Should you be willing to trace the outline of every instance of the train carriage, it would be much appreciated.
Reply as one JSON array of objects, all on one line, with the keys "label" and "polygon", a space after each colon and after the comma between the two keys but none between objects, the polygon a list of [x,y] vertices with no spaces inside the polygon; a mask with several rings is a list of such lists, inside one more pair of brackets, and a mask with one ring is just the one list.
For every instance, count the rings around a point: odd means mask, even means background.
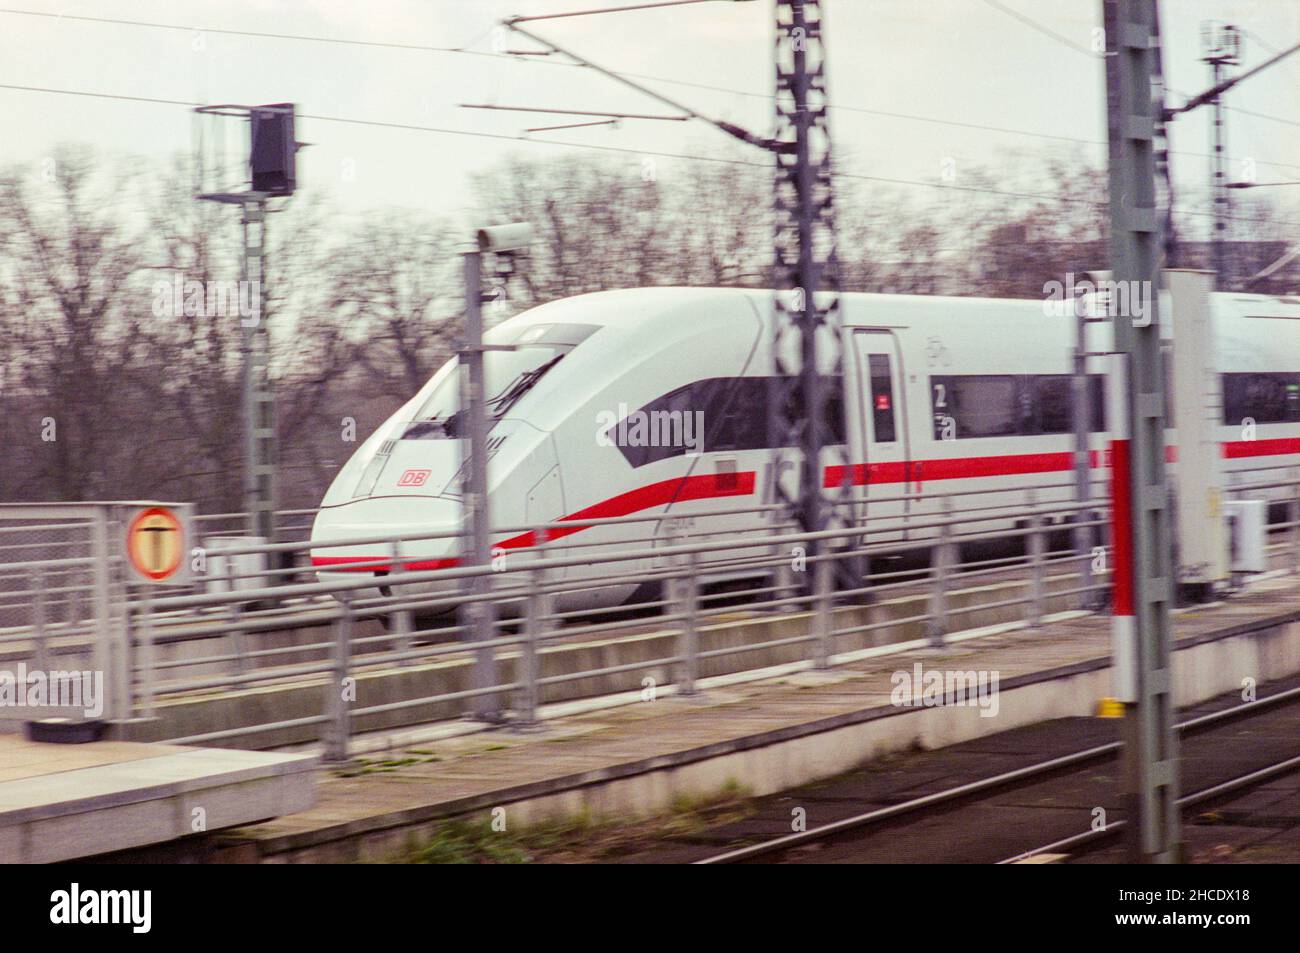
[{"label": "train carriage", "polygon": [[[498,551],[534,550],[539,541],[529,528],[548,523],[575,523],[552,533],[540,548],[592,562],[567,572],[594,582],[564,596],[563,609],[595,608],[628,600],[637,588],[627,580],[655,566],[655,559],[613,563],[600,557],[618,550],[647,550],[685,531],[694,539],[751,538],[770,527],[762,505],[774,502],[778,478],[793,492],[797,468],[775,466],[778,439],[769,423],[777,366],[772,353],[772,293],[744,289],[652,288],[603,292],[550,302],[505,321],[487,332],[488,343],[513,346],[487,355],[491,509]],[[1009,528],[1020,516],[1030,486],[1045,502],[1073,499],[1072,367],[1075,317],[1040,301],[868,294],[841,294],[842,367],[819,367],[831,395],[827,421],[834,443],[821,462],[822,478],[875,541],[914,549],[930,540],[944,494],[961,494],[962,507],[979,506]],[[462,438],[457,365],[454,358],[359,448],[328,490],[314,524],[312,561],[322,578],[365,571],[386,587],[394,569],[442,569],[458,562]],[[1212,295],[1215,352],[1222,386],[1220,433],[1227,482],[1246,469],[1300,465],[1300,299],[1224,293]],[[1097,480],[1105,479],[1107,360],[1088,358],[1092,460]],[[701,566],[706,584],[745,575],[737,550],[722,564]],[[339,545],[336,541],[378,536],[405,536],[399,554],[383,544]],[[1089,351],[1109,349],[1109,327],[1091,325]],[[1172,396],[1172,407],[1200,402],[1203,395]],[[1176,460],[1177,432],[1169,430],[1169,460]],[[576,521],[615,519],[617,523],[584,525]]]}]

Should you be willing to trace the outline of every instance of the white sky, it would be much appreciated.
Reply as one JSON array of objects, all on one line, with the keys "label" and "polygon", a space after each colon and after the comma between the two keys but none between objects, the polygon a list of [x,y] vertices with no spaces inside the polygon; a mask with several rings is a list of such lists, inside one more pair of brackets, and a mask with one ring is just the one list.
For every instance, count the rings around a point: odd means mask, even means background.
[{"label": "white sky", "polygon": [[[0,83],[195,102],[296,102],[301,113],[510,135],[558,118],[459,109],[461,101],[660,113],[663,107],[590,72],[508,57],[432,52],[206,33],[196,53],[194,32],[0,13]],[[835,104],[1093,140],[1105,140],[1103,64],[980,0],[826,0],[832,100]],[[625,13],[533,24],[543,35],[618,70],[746,91],[750,96],[652,83],[704,111],[764,133],[771,132],[771,0]],[[501,17],[617,4],[631,0],[170,0],[0,0],[0,7],[181,25],[435,46],[461,46],[491,54],[495,24]],[[300,186],[327,191],[344,207],[407,206],[457,214],[468,207],[467,174],[510,154],[560,154],[557,146],[372,127],[303,118],[298,138],[314,145],[300,155]],[[109,153],[159,156],[191,149],[191,119],[185,107],[0,89],[0,163],[40,161],[60,142],[85,142]],[[1009,151],[1063,145],[1038,138],[840,110],[831,115],[836,145],[855,173],[936,182],[944,158],[954,158],[958,177],[972,163],[995,162]],[[1162,5],[1167,82],[1185,94],[1208,86],[1207,67],[1199,61],[1201,20],[1225,18],[1247,29],[1245,63],[1261,59],[1300,40],[1300,0],[1167,0]],[[1227,102],[1287,120],[1281,122],[1228,112],[1229,155],[1256,159],[1258,181],[1300,180],[1300,59],[1300,53],[1246,83]],[[640,150],[734,156],[746,154],[722,135],[698,123],[628,122],[619,127],[571,130],[542,136],[635,151],[611,156],[640,168]],[[1101,19],[1101,0],[999,0],[1085,49]],[[1176,124],[1175,150],[1208,151],[1207,110]],[[1176,156],[1175,172],[1185,185],[1205,185],[1207,159]],[[1270,190],[1295,209],[1300,188]],[[1100,161],[1105,147],[1084,144],[1082,153]],[[675,174],[671,163],[659,163],[661,178]]]}]

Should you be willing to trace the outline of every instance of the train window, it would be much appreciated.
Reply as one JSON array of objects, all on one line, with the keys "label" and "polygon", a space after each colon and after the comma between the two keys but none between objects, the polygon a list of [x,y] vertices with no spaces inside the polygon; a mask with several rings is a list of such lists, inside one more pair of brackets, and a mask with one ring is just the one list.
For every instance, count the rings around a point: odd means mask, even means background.
[{"label": "train window", "polygon": [[1068,433],[1073,431],[1073,381],[1070,375],[1042,375],[1031,378],[1034,408],[1036,412],[1037,433],[1051,434]]},{"label": "train window", "polygon": [[845,444],[845,426],[844,405],[842,395],[842,378],[827,378],[825,421],[827,439],[833,444]]},{"label": "train window", "polygon": [[[1073,432],[1073,384],[1071,375],[952,375],[930,378],[934,436],[940,440],[995,436],[1068,434]],[[1105,431],[1105,378],[1101,375],[1089,375],[1090,422],[1092,432]]]},{"label": "train window", "polygon": [[[784,392],[790,402],[789,419],[799,421],[806,419],[802,392],[797,377],[787,378],[779,388],[780,378],[766,378],[768,393],[763,405],[767,419],[773,429],[765,443],[766,448],[774,448],[782,445],[782,439],[776,429],[779,423],[773,408],[780,392]],[[822,377],[823,407],[823,423],[827,440],[833,444],[843,444],[845,440],[844,406],[842,397],[843,381],[841,377]]]},{"label": "train window", "polygon": [[[1034,397],[1034,428],[1029,432],[1040,435],[1073,433],[1074,427],[1073,412],[1073,375],[1036,375],[1028,378]],[[1090,406],[1090,425],[1092,433],[1105,431],[1105,379],[1103,375],[1088,375],[1088,391]]]},{"label": "train window", "polygon": [[930,377],[934,435],[936,439],[953,439],[1012,435],[1020,432],[1021,405],[1016,377],[1009,375],[952,375]]},{"label": "train window", "polygon": [[[490,351],[484,356],[485,402],[489,428],[500,419],[566,355],[597,330],[597,326],[574,324],[532,325],[513,337],[513,349]],[[451,371],[433,389],[402,434],[402,439],[458,439],[464,424],[460,408],[460,369],[457,358],[453,358]],[[492,329],[487,332],[486,339],[489,344],[500,344],[504,333]]]},{"label": "train window", "polygon": [[892,442],[896,440],[895,427],[894,404],[890,359],[887,354],[869,354],[868,361],[871,405],[874,437],[877,442]]},{"label": "train window", "polygon": [[1162,386],[1164,401],[1164,427],[1176,427],[1173,397],[1174,388],[1173,381],[1172,351],[1166,348],[1161,349],[1161,364]]},{"label": "train window", "polygon": [[1300,373],[1226,373],[1222,375],[1223,387],[1224,424],[1239,425],[1248,418],[1258,423],[1300,422]]},{"label": "train window", "polygon": [[[711,378],[678,388],[649,403],[620,422],[607,433],[611,442],[618,446],[631,466],[639,467],[701,448],[703,452],[729,452],[771,448],[778,444],[769,432],[770,408],[776,398],[778,378],[771,377]],[[841,378],[824,378],[827,437],[833,443],[844,443],[844,423]],[[794,420],[803,418],[801,396],[797,390],[791,392]]]},{"label": "train window", "polygon": [[764,378],[717,378],[696,383],[696,406],[704,410],[704,444],[706,452],[740,451],[766,447],[766,416],[764,412],[766,387]]},{"label": "train window", "polygon": [[1103,432],[1107,431],[1106,380],[1105,375],[1090,375],[1089,378],[1092,409],[1091,410],[1091,432]]},{"label": "train window", "polygon": [[607,435],[634,468],[693,452],[746,449],[763,443],[764,429],[759,416],[757,423],[746,411],[744,391],[756,390],[755,386],[735,377],[704,380],[680,387],[645,405],[622,420]]},{"label": "train window", "polygon": [[640,462],[633,462],[633,466],[640,466],[683,454],[700,447],[702,438],[701,425],[704,409],[697,399],[699,384],[694,384],[676,389],[648,405],[639,420],[633,420],[627,430],[625,442],[631,445],[623,447],[625,455],[630,450],[639,453]]},{"label": "train window", "polygon": [[581,343],[598,330],[598,326],[581,324],[542,324],[531,325],[521,330],[511,343],[518,345],[565,345],[573,347]]}]

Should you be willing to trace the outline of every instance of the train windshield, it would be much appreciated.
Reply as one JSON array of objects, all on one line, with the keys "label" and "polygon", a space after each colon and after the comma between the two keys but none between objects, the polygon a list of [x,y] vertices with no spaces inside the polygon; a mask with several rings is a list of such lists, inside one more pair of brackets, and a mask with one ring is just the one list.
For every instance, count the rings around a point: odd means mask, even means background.
[{"label": "train windshield", "polygon": [[[487,351],[484,356],[486,411],[489,428],[499,420],[583,339],[595,330],[594,326],[572,325],[534,325],[526,329],[513,340],[511,350]],[[402,434],[403,439],[454,439],[464,436],[460,403],[460,369],[458,359],[453,359],[451,370],[433,391]],[[492,340],[490,334],[488,343],[504,343]]]}]

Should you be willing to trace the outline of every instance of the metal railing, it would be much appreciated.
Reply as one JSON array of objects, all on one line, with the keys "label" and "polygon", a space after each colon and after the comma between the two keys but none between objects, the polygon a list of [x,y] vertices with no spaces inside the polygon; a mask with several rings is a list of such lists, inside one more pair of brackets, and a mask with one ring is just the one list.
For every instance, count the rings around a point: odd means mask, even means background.
[{"label": "metal railing", "polygon": [[[313,686],[321,699],[314,712],[179,737],[180,742],[227,742],[287,729],[313,729],[324,739],[328,757],[344,759],[355,726],[410,712],[437,711],[450,718],[482,698],[517,725],[533,724],[543,702],[644,689],[695,692],[702,677],[801,661],[826,668],[841,654],[888,643],[891,631],[917,628],[934,646],[972,617],[1007,609],[1032,626],[1041,623],[1050,606],[1095,605],[1106,576],[1090,577],[1106,522],[1104,499],[1080,505],[1042,497],[1073,488],[1046,484],[1029,493],[998,492],[1022,500],[1013,521],[1003,503],[990,506],[991,494],[964,491],[940,497],[945,511],[932,517],[895,517],[808,534],[795,531],[777,507],[720,508],[694,514],[694,524],[663,534],[661,514],[500,528],[499,533],[532,532],[534,544],[511,550],[488,567],[402,568],[423,542],[448,539],[449,533],[360,537],[330,542],[336,548],[386,545],[387,553],[316,581],[293,580],[231,592],[153,596],[132,611],[137,714],[150,718],[157,704],[219,691]],[[440,691],[396,697],[347,697],[363,677],[411,666],[445,671]],[[490,639],[467,643],[471,629],[457,618],[473,600],[491,599],[500,611]],[[578,526],[618,530],[618,538],[547,543],[550,531],[570,532]],[[711,533],[710,523],[733,515],[768,521],[762,531]],[[269,645],[264,637],[310,615],[317,634]],[[602,605],[596,596],[636,588],[653,592],[633,605]],[[281,543],[248,551],[319,555],[330,547]],[[1071,551],[1072,533],[1081,527],[1098,536],[1097,546],[1081,554]],[[1018,552],[987,555],[980,550],[1019,540]],[[740,619],[749,630],[742,638],[727,637],[726,626]],[[471,595],[470,579],[491,577],[485,595]],[[620,655],[607,649],[620,640],[635,647]],[[601,645],[584,660],[580,648]]]},{"label": "metal railing", "polygon": [[[542,704],[638,691],[696,693],[704,679],[802,663],[820,669],[905,639],[942,647],[952,632],[998,621],[1038,626],[1055,610],[1099,608],[1108,587],[1107,500],[1100,494],[1082,505],[1070,501],[1074,485],[1045,483],[1018,491],[968,491],[925,495],[923,509],[880,516],[880,509],[916,505],[915,495],[871,499],[872,516],[859,526],[853,502],[844,513],[846,524],[817,534],[799,533],[777,506],[719,507],[675,523],[661,514],[500,527],[497,534],[535,534],[488,565],[413,570],[427,544],[456,538],[450,532],[367,536],[315,544],[302,540],[227,546],[223,556],[261,555],[260,569],[245,573],[227,558],[220,580],[173,592],[126,584],[111,554],[3,561],[3,576],[24,582],[7,593],[29,611],[30,623],[0,631],[0,651],[48,666],[102,658],[105,626],[120,625],[125,715],[161,724],[159,740],[251,745],[322,739],[329,758],[345,759],[353,734],[488,710],[517,725],[534,724]],[[1272,556],[1287,568],[1300,571],[1300,477],[1262,467],[1241,476],[1228,495],[1263,495],[1286,506],[1287,519],[1272,526]],[[293,700],[227,724],[180,728],[161,718],[165,711],[231,694]],[[319,575],[309,567],[312,552],[376,546],[374,561]],[[500,610],[490,638],[473,642],[462,616],[474,600],[492,600]],[[484,593],[470,596],[472,579],[490,577]],[[742,530],[718,531],[735,517],[749,521]]]}]

